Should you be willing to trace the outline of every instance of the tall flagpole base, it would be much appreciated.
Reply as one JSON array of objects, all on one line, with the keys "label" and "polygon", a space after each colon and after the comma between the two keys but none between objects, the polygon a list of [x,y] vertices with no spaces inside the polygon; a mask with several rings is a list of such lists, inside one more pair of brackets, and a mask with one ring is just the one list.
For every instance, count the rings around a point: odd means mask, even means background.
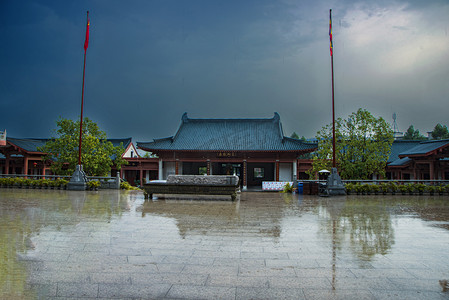
[{"label": "tall flagpole base", "polygon": [[81,191],[86,190],[87,186],[87,178],[85,173],[84,173],[82,165],[77,165],[75,170],[67,186],[68,190],[77,190]]},{"label": "tall flagpole base", "polygon": [[331,170],[331,174],[328,176],[327,181],[326,189],[327,193],[329,196],[342,195],[346,195],[345,187],[337,171],[337,168],[332,168]]}]

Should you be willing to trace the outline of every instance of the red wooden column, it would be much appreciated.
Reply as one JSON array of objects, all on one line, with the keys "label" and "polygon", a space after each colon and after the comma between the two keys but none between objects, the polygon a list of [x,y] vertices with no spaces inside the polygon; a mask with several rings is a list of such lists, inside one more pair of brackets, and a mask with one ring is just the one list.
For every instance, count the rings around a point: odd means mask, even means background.
[{"label": "red wooden column", "polygon": [[244,158],[243,163],[243,190],[246,190],[247,188],[247,160],[245,159]]},{"label": "red wooden column", "polygon": [[10,157],[9,153],[6,153],[5,156],[6,160],[5,158],[5,174],[8,175],[9,173],[9,171]]},{"label": "red wooden column", "polygon": [[[24,168],[23,173],[24,175],[28,175],[28,170],[29,160],[28,156],[24,156]],[[27,176],[24,177],[27,178]]]},{"label": "red wooden column", "polygon": [[144,182],[143,173],[143,169],[142,162],[139,161],[140,177],[140,185],[143,186]]},{"label": "red wooden column", "polygon": [[207,175],[211,175],[211,164],[210,159],[207,159]]},{"label": "red wooden column", "polygon": [[176,159],[175,164],[175,175],[179,175],[179,159]]},{"label": "red wooden column", "polygon": [[429,172],[430,180],[436,179],[435,178],[435,176],[434,171],[435,173],[434,167],[434,163],[435,162],[431,161],[429,163]]},{"label": "red wooden column", "polygon": [[275,181],[279,181],[279,160],[276,160],[275,167],[276,165],[276,176]]}]

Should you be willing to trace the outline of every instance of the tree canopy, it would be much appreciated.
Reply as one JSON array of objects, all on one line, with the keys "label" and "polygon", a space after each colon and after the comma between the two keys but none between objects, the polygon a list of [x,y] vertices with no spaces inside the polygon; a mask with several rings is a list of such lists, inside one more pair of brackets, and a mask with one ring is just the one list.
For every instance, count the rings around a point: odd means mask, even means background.
[{"label": "tree canopy", "polygon": [[[107,176],[110,172],[112,165],[119,169],[122,165],[128,163],[121,156],[125,150],[122,144],[116,147],[109,141],[107,141],[106,133],[100,130],[97,124],[88,118],[83,118],[83,124],[81,158],[81,162],[85,173],[90,176]],[[59,118],[56,123],[58,128],[55,131],[56,137],[52,137],[45,145],[38,150],[47,153],[43,158],[52,162],[50,167],[53,173],[60,175],[72,175],[78,162],[80,122],[62,118]]]},{"label": "tree canopy", "polygon": [[426,138],[426,137],[422,135],[419,131],[420,130],[415,130],[413,125],[410,125],[403,137],[404,140],[425,140]]},{"label": "tree canopy", "polygon": [[299,139],[300,139],[299,135],[295,132],[293,132],[290,137],[292,138]]},{"label": "tree canopy", "polygon": [[446,125],[441,125],[439,122],[434,128],[434,129],[431,134],[433,139],[439,140],[444,139],[449,139],[449,133],[448,129]]},{"label": "tree canopy", "polygon": [[[361,109],[353,113],[347,119],[337,118],[335,131],[336,139],[336,161],[340,176],[344,179],[368,179],[374,174],[384,175],[387,161],[391,151],[391,146],[393,142],[393,131],[390,125],[382,117],[376,118],[366,110]],[[318,148],[313,159],[312,168],[308,173],[311,178],[314,178],[316,173],[322,169],[330,169],[332,165],[332,123],[325,126],[317,132]]]}]

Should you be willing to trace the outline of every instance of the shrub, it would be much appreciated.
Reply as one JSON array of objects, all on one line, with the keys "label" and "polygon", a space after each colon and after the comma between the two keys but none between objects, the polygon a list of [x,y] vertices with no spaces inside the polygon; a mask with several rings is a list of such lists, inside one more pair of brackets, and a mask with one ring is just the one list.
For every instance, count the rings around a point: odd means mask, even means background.
[{"label": "shrub", "polygon": [[139,188],[131,186],[128,182],[124,181],[120,183],[120,187],[121,189],[130,190],[139,190]]},{"label": "shrub", "polygon": [[346,192],[348,195],[352,192],[354,191],[355,185],[352,183],[346,183],[345,186]]},{"label": "shrub", "polygon": [[407,185],[403,184],[399,185],[398,184],[398,188],[400,192],[404,195],[405,195],[405,194],[408,190],[408,189]]},{"label": "shrub", "polygon": [[380,190],[380,186],[376,184],[374,184],[371,186],[371,190],[376,194],[378,194],[379,190]]},{"label": "shrub", "polygon": [[356,183],[354,186],[354,189],[358,195],[359,194],[363,191],[363,188],[361,184],[360,183]]},{"label": "shrub", "polygon": [[88,188],[92,190],[94,189],[98,189],[99,186],[100,188],[100,181],[96,180],[92,180],[87,182]]},{"label": "shrub", "polygon": [[282,192],[285,193],[292,193],[293,189],[293,187],[294,186],[290,185],[291,184],[287,182],[284,186],[284,188]]},{"label": "shrub", "polygon": [[55,182],[57,182],[56,185],[57,186],[59,186],[61,188],[66,188],[69,181],[64,179],[59,179]]},{"label": "shrub", "polygon": [[414,190],[418,192],[420,194],[422,194],[426,189],[426,185],[421,183],[418,183],[414,185]]},{"label": "shrub", "polygon": [[389,184],[384,182],[380,184],[380,188],[385,195],[389,190]]},{"label": "shrub", "polygon": [[426,190],[432,195],[436,192],[437,188],[437,187],[433,185],[428,185],[430,186],[427,186]]},{"label": "shrub", "polygon": [[398,189],[398,184],[395,182],[389,182],[389,190],[390,190],[392,194],[396,194],[395,193]]}]

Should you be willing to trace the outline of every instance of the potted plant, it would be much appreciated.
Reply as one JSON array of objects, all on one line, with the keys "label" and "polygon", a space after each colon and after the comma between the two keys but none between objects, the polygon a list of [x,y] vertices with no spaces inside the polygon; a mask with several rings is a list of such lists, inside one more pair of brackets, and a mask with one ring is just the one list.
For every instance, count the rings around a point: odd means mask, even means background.
[{"label": "potted plant", "polygon": [[437,191],[439,195],[443,195],[443,194],[445,190],[445,186],[443,185],[440,185],[436,186],[436,191]]},{"label": "potted plant", "polygon": [[354,184],[352,183],[346,183],[345,186],[346,191],[347,195],[348,195],[352,194],[350,193],[354,191]]},{"label": "potted plant", "polygon": [[31,179],[24,179],[24,183],[22,184],[26,187],[25,188],[29,189],[32,185],[33,180]]},{"label": "potted plant", "polygon": [[67,185],[69,181],[68,181],[64,179],[58,179],[58,185],[60,189],[64,189],[64,191],[67,187]]},{"label": "potted plant", "polygon": [[449,194],[449,184],[448,184],[444,186],[444,191],[448,192]]},{"label": "potted plant", "polygon": [[398,184],[398,190],[402,193],[400,194],[405,195],[407,191],[407,185],[405,184],[400,184],[399,186]]},{"label": "potted plant", "polygon": [[423,195],[423,193],[426,189],[426,185],[422,183],[418,183],[414,185],[415,192],[416,191],[417,191],[419,195]]},{"label": "potted plant", "polygon": [[8,178],[8,187],[10,188],[14,187],[14,186],[16,182],[16,178],[10,178],[12,177]]},{"label": "potted plant", "polygon": [[38,186],[39,182],[40,181],[31,179],[30,186],[33,190],[34,189]]},{"label": "potted plant", "polygon": [[16,178],[15,181],[15,186],[19,187],[17,188],[22,188],[22,187],[24,183],[24,179],[22,178]]},{"label": "potted plant", "polygon": [[284,186],[283,191],[281,192],[286,193],[292,193],[293,189],[294,188],[290,185],[291,184],[287,182]]},{"label": "potted plant", "polygon": [[366,183],[362,185],[362,195],[365,194],[370,195],[371,193],[371,185]]},{"label": "potted plant", "polygon": [[414,190],[415,190],[414,184],[410,183],[406,184],[405,183],[406,189],[406,191],[410,194],[408,195],[412,195],[414,194]]},{"label": "potted plant", "polygon": [[378,195],[380,188],[381,187],[377,184],[373,184],[371,187],[371,190],[375,193],[373,194]]},{"label": "potted plant", "polygon": [[392,195],[396,195],[395,194],[398,188],[398,184],[395,182],[390,182],[389,184],[389,188],[391,192]]},{"label": "potted plant", "polygon": [[389,189],[389,184],[384,182],[380,184],[380,190],[381,190],[383,195],[386,195]]},{"label": "potted plant", "polygon": [[49,180],[45,179],[41,179],[41,185],[44,189],[48,189],[49,184]]},{"label": "potted plant", "polygon": [[428,185],[426,189],[429,193],[429,194],[433,196],[435,192],[437,189],[437,187],[433,185]]},{"label": "potted plant", "polygon": [[97,180],[90,180],[92,181],[88,181],[88,188],[91,190],[98,190],[99,185],[100,187],[100,182]]},{"label": "potted plant", "polygon": [[362,193],[362,189],[363,189],[361,184],[359,183],[357,183],[354,185],[354,189],[357,195],[360,195],[361,191]]}]

